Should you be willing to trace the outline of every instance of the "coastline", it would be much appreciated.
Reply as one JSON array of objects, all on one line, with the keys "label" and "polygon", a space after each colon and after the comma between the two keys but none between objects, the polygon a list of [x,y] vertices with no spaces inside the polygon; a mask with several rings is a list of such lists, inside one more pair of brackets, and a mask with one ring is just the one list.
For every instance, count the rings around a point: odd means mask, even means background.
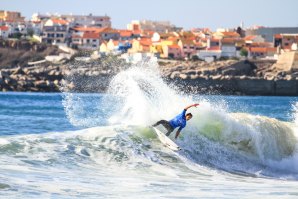
[{"label": "coastline", "polygon": [[[159,63],[160,72],[165,81],[176,86],[180,90],[187,93],[210,94],[233,95],[249,95],[278,96],[298,96],[298,74],[294,73],[289,74],[277,70],[274,61],[252,61],[244,60],[240,61],[234,60],[219,61],[208,64],[202,61],[173,61],[161,60]],[[97,67],[102,63],[95,62],[90,63],[76,64],[74,65],[84,65],[84,67],[70,68],[68,64],[56,65],[40,65],[29,67],[22,67],[1,69],[0,74],[0,91],[7,91],[36,92],[59,92],[63,91],[82,92],[105,92],[111,79],[120,69],[118,68],[110,69]],[[90,86],[81,87],[79,81],[90,82]],[[72,69],[76,71],[74,76]]]}]

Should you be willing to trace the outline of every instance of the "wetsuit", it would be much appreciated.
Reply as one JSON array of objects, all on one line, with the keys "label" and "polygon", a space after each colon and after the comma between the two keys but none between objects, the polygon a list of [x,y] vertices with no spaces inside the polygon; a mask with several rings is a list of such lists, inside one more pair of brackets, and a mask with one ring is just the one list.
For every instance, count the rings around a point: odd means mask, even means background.
[{"label": "wetsuit", "polygon": [[154,127],[160,124],[164,126],[167,130],[167,131],[166,135],[169,136],[170,134],[175,128],[179,127],[181,127],[177,130],[180,131],[186,126],[186,118],[185,113],[186,115],[186,109],[184,109],[181,113],[171,120],[170,121],[162,120],[159,121],[153,125]]}]

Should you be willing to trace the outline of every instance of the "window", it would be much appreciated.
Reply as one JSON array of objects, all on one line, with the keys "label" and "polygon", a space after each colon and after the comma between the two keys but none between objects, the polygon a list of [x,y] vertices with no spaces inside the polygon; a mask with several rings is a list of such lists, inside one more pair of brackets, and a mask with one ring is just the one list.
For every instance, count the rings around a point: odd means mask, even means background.
[{"label": "window", "polygon": [[90,43],[90,40],[88,39],[85,41],[88,43]]},{"label": "window", "polygon": [[96,42],[96,39],[93,39],[93,42]]}]

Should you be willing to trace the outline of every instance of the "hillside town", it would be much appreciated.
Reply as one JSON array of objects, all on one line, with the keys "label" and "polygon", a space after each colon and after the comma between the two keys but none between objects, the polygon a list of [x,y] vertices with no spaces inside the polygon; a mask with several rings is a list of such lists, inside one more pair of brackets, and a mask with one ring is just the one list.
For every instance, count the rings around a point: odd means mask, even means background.
[{"label": "hillside town", "polygon": [[[298,95],[298,27],[269,27],[257,26],[250,28],[244,27],[243,23],[233,28],[219,28],[214,31],[208,28],[194,28],[188,31],[176,26],[167,21],[133,20],[128,24],[126,29],[119,29],[113,28],[111,18],[106,15],[102,16],[86,15],[41,14],[39,13],[33,14],[30,20],[26,20],[20,12],[0,11],[0,90],[7,91],[59,92],[66,81],[68,85],[63,87],[77,92],[105,92],[112,76],[134,60],[142,61],[143,57],[152,57],[158,61],[162,77],[178,86],[187,84],[187,92],[257,95]],[[126,62],[114,67],[105,63],[105,58],[114,57]],[[82,79],[89,84],[85,87],[80,84]],[[101,81],[100,87],[95,81]],[[89,87],[94,84],[97,87]]]},{"label": "hillside town", "polygon": [[298,40],[298,27],[291,27],[285,28],[256,26],[252,28],[244,28],[243,24],[232,29],[222,28],[212,31],[208,28],[194,28],[187,31],[166,21],[135,20],[128,24],[126,29],[118,29],[112,28],[112,22],[110,16],[95,16],[91,14],[87,15],[42,14],[38,13],[32,15],[31,19],[26,21],[20,12],[4,11],[0,11],[0,38],[6,40],[20,38],[31,40],[37,42],[70,47],[75,49],[92,50],[98,50],[101,54],[118,53],[150,53],[159,58],[172,59],[200,59],[208,61],[223,58],[237,58],[241,57],[258,58],[277,59],[278,55],[286,51],[296,51]]}]

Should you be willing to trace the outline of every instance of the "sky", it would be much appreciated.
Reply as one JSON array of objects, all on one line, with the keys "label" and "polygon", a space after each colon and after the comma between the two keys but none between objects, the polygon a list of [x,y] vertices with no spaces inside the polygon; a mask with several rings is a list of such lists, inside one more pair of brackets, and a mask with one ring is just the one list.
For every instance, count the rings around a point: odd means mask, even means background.
[{"label": "sky", "polygon": [[240,0],[149,0],[145,1],[139,0],[0,0],[0,10],[19,11],[27,20],[31,18],[32,14],[38,12],[43,14],[48,13],[71,14],[80,14],[107,15],[111,17],[112,27],[117,28],[125,29],[127,24],[134,20],[146,20],[169,21],[173,24],[184,29],[199,28],[210,28],[215,31],[218,28],[236,28],[242,21],[245,27],[250,27],[256,25],[271,27],[298,27],[298,0],[250,0],[246,1]]}]

